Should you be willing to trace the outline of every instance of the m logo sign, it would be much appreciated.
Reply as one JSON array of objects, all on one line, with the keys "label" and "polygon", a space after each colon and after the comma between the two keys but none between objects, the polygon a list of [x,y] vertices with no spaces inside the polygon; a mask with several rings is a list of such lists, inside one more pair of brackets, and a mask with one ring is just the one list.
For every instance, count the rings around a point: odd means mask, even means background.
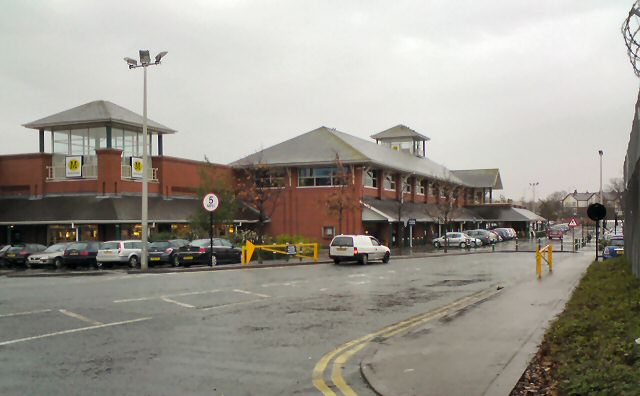
[{"label": "m logo sign", "polygon": [[143,166],[143,162],[141,158],[137,157],[131,157],[131,176],[132,178],[141,179],[143,176],[144,167]]},{"label": "m logo sign", "polygon": [[65,159],[65,176],[69,178],[82,177],[82,173],[83,157],[81,156],[66,156]]}]

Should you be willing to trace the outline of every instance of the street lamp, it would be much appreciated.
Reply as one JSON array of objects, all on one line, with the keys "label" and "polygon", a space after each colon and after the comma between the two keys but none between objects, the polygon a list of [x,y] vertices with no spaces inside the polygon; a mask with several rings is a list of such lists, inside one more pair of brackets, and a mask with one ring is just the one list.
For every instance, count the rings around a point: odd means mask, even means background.
[{"label": "street lamp", "polygon": [[603,150],[599,150],[598,153],[599,153],[600,161],[600,178],[599,191],[599,195],[600,203],[603,204],[603,199],[602,180],[602,164]]},{"label": "street lamp", "polygon": [[147,111],[147,67],[151,65],[159,65],[162,59],[167,53],[166,51],[160,52],[155,58],[155,62],[151,62],[150,56],[148,50],[140,50],[139,53],[140,64],[134,59],[127,57],[124,58],[130,69],[142,67],[144,71],[143,106],[143,157],[142,161],[143,165],[142,188],[142,206],[141,221],[142,233],[141,238],[142,242],[141,261],[141,270],[146,271],[148,268],[148,248],[147,244],[148,238],[148,172],[149,168],[148,159],[148,152]]},{"label": "street lamp", "polygon": [[535,193],[535,189],[538,184],[539,186],[539,182],[532,182],[528,184],[532,187],[533,206],[534,213],[535,212],[536,198]]}]

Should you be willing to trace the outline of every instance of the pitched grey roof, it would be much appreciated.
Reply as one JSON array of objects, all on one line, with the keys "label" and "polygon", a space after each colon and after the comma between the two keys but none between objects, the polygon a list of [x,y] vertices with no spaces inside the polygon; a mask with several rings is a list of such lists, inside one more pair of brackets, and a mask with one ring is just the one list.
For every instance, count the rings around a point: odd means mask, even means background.
[{"label": "pitched grey roof", "polygon": [[567,194],[563,200],[564,201],[567,197],[571,196],[575,198],[578,201],[588,201],[595,193],[588,193],[590,192],[583,193],[579,193],[573,192],[575,193],[571,193]]},{"label": "pitched grey roof", "polygon": [[331,165],[335,163],[336,153],[344,164],[354,163],[370,164],[378,167],[435,179],[461,185],[466,185],[464,182],[451,173],[447,168],[428,159],[414,156],[408,153],[397,151],[385,146],[325,127],[321,127],[265,149],[229,164],[234,167],[249,166],[253,164],[262,164],[272,166],[294,166]]},{"label": "pitched grey roof", "polygon": [[401,138],[412,138],[418,140],[422,140],[429,141],[429,138],[404,125],[400,124],[393,127],[373,135],[371,135],[371,138],[376,139]]},{"label": "pitched grey roof", "polygon": [[[108,101],[99,100],[91,102],[24,124],[25,128],[52,130],[71,129],[88,125],[104,124],[109,123],[131,128],[134,130],[142,130],[143,118],[142,116],[125,108]],[[176,131],[159,123],[152,120],[148,119],[148,129],[156,133],[167,134],[175,133]]]},{"label": "pitched grey roof", "polygon": [[495,190],[501,190],[503,187],[499,170],[500,169],[482,169],[460,170],[451,170],[452,173],[472,187],[481,188],[491,188]]}]

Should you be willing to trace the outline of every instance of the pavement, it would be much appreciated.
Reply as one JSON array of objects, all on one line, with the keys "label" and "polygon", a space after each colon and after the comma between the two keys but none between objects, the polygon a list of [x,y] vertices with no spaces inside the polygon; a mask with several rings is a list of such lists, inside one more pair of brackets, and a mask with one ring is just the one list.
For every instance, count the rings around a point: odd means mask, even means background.
[{"label": "pavement", "polygon": [[563,257],[561,262],[557,262],[552,274],[543,269],[543,277],[539,281],[533,276],[514,287],[507,287],[496,294],[450,314],[376,343],[366,350],[360,364],[361,373],[377,394],[401,396],[416,395],[508,395],[517,382],[535,353],[549,323],[562,310],[572,291],[593,259],[592,248],[579,253]]}]

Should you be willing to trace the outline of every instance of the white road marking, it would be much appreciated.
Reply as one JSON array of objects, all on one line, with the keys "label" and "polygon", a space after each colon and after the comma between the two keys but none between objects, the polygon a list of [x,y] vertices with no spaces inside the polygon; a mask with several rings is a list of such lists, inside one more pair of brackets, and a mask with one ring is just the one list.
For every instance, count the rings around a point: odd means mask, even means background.
[{"label": "white road marking", "polygon": [[98,325],[68,330],[51,333],[35,336],[12,340],[8,341],[0,342],[0,346],[12,345],[13,344],[30,341],[51,337],[61,335],[74,333],[103,328],[134,323],[145,321],[151,319],[151,317],[146,317],[132,320],[117,322]]},{"label": "white road marking", "polygon": [[238,289],[234,289],[233,291],[239,293],[245,294],[258,296],[264,298],[270,298],[271,296],[269,295],[257,293],[252,292]]},{"label": "white road marking", "polygon": [[307,280],[297,280],[299,281],[294,281],[279,283],[272,283],[262,284],[261,287],[268,287],[287,286],[295,286],[300,283],[309,283],[309,281]]},{"label": "white road marking", "polygon": [[162,297],[161,300],[166,302],[171,303],[187,308],[195,308],[195,306],[177,301],[166,297]]},{"label": "white road marking", "polygon": [[70,317],[74,318],[93,325],[103,325],[104,323],[90,319],[80,314],[75,313],[64,309],[59,309],[58,311],[63,314]]},{"label": "white road marking", "polygon": [[365,277],[368,275],[364,274],[351,274],[347,276],[350,278],[361,277]]},{"label": "white road marking", "polygon": [[232,306],[248,304],[263,301],[265,300],[262,298],[258,298],[260,299],[257,299],[246,301],[237,302],[224,304],[216,306],[203,308],[199,308],[199,310],[206,311],[212,310],[229,307]]},{"label": "white road marking", "polygon": [[122,303],[129,302],[144,301],[174,297],[186,296],[204,294],[220,292],[220,289],[213,289],[211,290],[203,291],[189,292],[174,294],[154,296],[137,298],[117,300],[112,301],[115,303]]},{"label": "white road marking", "polygon": [[39,310],[21,312],[4,314],[0,314],[0,318],[7,317],[20,316],[33,314],[50,312],[52,310],[50,309],[43,309]]},{"label": "white road marking", "polygon": [[377,278],[381,280],[386,279],[384,276],[380,276]]},{"label": "white road marking", "polygon": [[354,285],[361,285],[370,283],[370,281],[362,281],[354,282],[356,281],[353,281],[349,282],[349,284]]},{"label": "white road marking", "polygon": [[386,272],[393,274],[394,274],[397,272],[394,270],[390,270]]},{"label": "white road marking", "polygon": [[329,290],[326,288],[321,288],[320,291],[323,292]]}]

